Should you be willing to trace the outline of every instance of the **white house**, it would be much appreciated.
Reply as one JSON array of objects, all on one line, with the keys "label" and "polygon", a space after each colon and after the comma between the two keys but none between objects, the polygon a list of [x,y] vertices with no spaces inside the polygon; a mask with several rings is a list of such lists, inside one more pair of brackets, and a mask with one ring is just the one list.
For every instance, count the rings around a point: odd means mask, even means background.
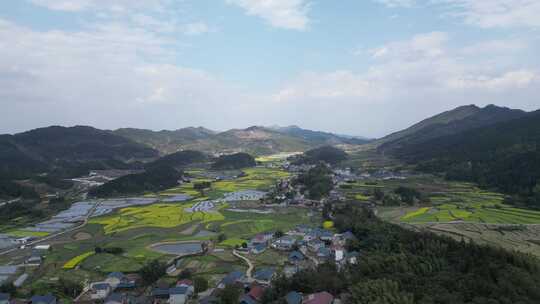
[{"label": "white house", "polygon": [[191,295],[191,293],[188,287],[182,286],[184,287],[179,287],[171,288],[169,291],[170,296],[169,299],[169,303],[172,304],[184,304],[187,302]]},{"label": "white house", "polygon": [[106,298],[111,294],[112,290],[112,288],[110,284],[106,282],[95,282],[97,283],[92,283],[90,290],[90,296],[92,300],[101,300]]}]

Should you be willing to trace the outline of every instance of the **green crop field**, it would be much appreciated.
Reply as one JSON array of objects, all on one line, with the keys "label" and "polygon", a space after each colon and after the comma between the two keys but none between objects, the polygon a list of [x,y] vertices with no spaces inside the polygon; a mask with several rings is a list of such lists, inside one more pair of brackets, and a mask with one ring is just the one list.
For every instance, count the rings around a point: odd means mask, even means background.
[{"label": "green crop field", "polygon": [[[227,237],[224,242],[217,244],[218,247],[230,248],[239,245],[260,232],[281,230],[286,231],[301,223],[320,223],[320,218],[308,217],[308,210],[300,208],[277,209],[275,213],[263,214],[248,212],[236,212],[227,210],[228,204],[218,205],[213,211],[188,213],[185,209],[199,201],[223,198],[224,193],[242,190],[267,190],[280,179],[288,177],[289,173],[277,168],[256,167],[243,170],[246,175],[233,180],[214,181],[205,176],[207,172],[202,169],[188,171],[194,178],[192,182],[159,193],[160,197],[178,194],[189,194],[193,199],[182,203],[159,203],[143,206],[137,206],[119,209],[108,215],[90,219],[89,223],[76,233],[85,232],[93,237],[86,239],[76,239],[75,233],[63,236],[55,246],[53,242],[53,250],[45,259],[44,265],[47,269],[44,280],[60,276],[84,278],[98,278],[112,271],[133,272],[149,261],[155,259],[167,262],[172,256],[152,250],[151,246],[155,243],[200,240],[216,240],[221,233]],[[205,267],[196,272],[210,275],[227,272],[238,265],[245,267],[237,258],[231,256],[231,261],[225,261],[224,257],[230,255],[230,252],[212,256],[213,260],[204,263],[206,256],[190,259],[190,266],[200,265]],[[117,256],[105,253],[91,254],[97,246],[104,248],[109,247],[123,248],[123,253]],[[202,191],[194,190],[194,183],[210,181],[211,187]],[[211,271],[203,265],[216,265],[216,269]],[[259,208],[256,204],[248,208]]]},{"label": "green crop field", "polygon": [[66,262],[63,267],[65,269],[73,269],[87,258],[95,254],[95,252],[94,251],[90,251],[75,257]]},{"label": "green crop field", "polygon": [[45,232],[31,231],[27,230],[23,230],[19,229],[20,230],[11,230],[6,232],[6,234],[15,237],[45,237],[49,235],[51,233]]},{"label": "green crop field", "polygon": [[522,209],[504,204],[504,194],[482,190],[473,184],[458,182],[450,182],[432,177],[417,177],[404,180],[372,181],[352,184],[352,189],[345,189],[348,196],[359,200],[371,193],[372,189],[377,188],[386,192],[390,192],[397,187],[402,186],[414,188],[420,191],[429,198],[429,203],[414,207],[386,207],[380,208],[379,216],[388,220],[412,224],[429,223],[467,222],[472,223],[503,224],[540,224],[540,211]]},{"label": "green crop field", "polygon": [[123,208],[116,213],[112,215],[97,218],[90,221],[91,223],[104,225],[104,230],[106,234],[118,232],[136,228],[147,227],[152,227],[171,228],[195,221],[206,222],[224,220],[223,216],[219,211],[207,212],[195,212],[189,213],[184,210],[190,207],[194,204],[192,202],[187,204],[156,204],[147,206]]},{"label": "green crop field", "polygon": [[178,187],[172,188],[162,192],[159,194],[166,196],[178,194],[186,194],[191,196],[194,198],[203,198],[203,195],[198,191],[194,189],[194,184],[202,182],[211,182],[211,188],[204,190],[204,199],[217,199],[222,198],[225,193],[246,190],[266,190],[273,185],[280,179],[287,178],[289,173],[281,169],[276,168],[256,167],[242,170],[245,174],[245,176],[230,180],[215,181],[204,176],[204,171],[200,170],[192,170],[188,172],[195,177],[191,183],[186,183]]}]

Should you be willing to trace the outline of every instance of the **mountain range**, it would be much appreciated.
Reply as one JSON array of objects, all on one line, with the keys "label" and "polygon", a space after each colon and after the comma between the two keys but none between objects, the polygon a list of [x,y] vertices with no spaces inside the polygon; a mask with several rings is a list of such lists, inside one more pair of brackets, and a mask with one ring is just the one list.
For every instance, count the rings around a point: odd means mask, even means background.
[{"label": "mountain range", "polygon": [[[537,147],[540,142],[540,113],[512,109],[490,105],[483,107],[467,105],[425,119],[403,130],[374,141],[368,139],[305,129],[295,126],[282,127],[276,126],[268,127],[254,126],[244,129],[233,129],[219,133],[202,127],[190,127],[172,131],[168,130],[156,131],[141,129],[126,128],[110,131],[84,126],[67,127],[53,126],[11,135],[0,135],[0,180],[7,181],[35,177],[44,173],[57,179],[69,178],[86,174],[90,169],[142,169],[149,166],[151,161],[163,164],[205,159],[198,151],[210,154],[229,154],[241,152],[257,155],[287,152],[306,151],[317,147],[370,144],[363,147],[375,147],[376,151],[405,161],[424,171],[444,173],[447,177],[472,181],[510,193],[526,192],[531,196],[540,177],[540,164]],[[180,156],[177,151],[187,151]]]},{"label": "mountain range", "polygon": [[269,127],[254,126],[244,129],[233,129],[222,132],[217,132],[200,127],[196,128],[191,127],[171,131],[165,130],[159,131],[125,128],[112,131],[113,134],[119,135],[158,150],[162,154],[169,154],[181,150],[197,150],[212,153],[222,153],[245,152],[253,154],[269,154],[279,152],[289,152],[304,151],[317,146],[345,144],[361,144],[369,142],[369,139],[338,135],[332,133],[308,130],[296,126],[282,127]]},{"label": "mountain range", "polygon": [[13,135],[0,135],[0,178],[25,178],[33,174],[60,170],[59,175],[63,175],[71,170],[78,171],[77,168],[90,166],[95,169],[124,166],[128,163],[137,160],[152,159],[158,157],[158,151],[125,138],[110,133],[110,132],[84,126],[67,127],[51,126]]}]

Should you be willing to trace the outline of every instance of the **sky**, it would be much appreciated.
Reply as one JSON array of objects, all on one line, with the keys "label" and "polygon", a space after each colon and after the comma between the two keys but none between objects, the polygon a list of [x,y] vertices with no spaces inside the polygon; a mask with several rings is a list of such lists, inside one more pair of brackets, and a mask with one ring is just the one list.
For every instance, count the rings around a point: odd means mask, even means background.
[{"label": "sky", "polygon": [[133,127],[157,130],[201,126],[216,130],[262,125],[298,125],[306,128],[359,136],[380,137],[443,111],[462,105],[475,104],[482,106],[492,104],[531,111],[540,107],[540,1],[536,0],[6,0],[0,2],[0,133],[13,133],[51,125],[88,125],[105,129]]}]

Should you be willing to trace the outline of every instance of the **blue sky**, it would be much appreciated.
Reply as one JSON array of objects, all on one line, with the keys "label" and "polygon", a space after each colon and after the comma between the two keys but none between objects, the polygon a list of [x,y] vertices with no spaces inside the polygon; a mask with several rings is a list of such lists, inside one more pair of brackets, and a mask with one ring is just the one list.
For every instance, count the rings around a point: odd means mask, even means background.
[{"label": "blue sky", "polygon": [[86,124],[102,128],[135,127],[157,129],[171,129],[200,125],[219,130],[253,125],[294,124],[313,129],[376,137],[398,130],[428,116],[465,104],[491,104],[533,110],[540,108],[539,40],[540,36],[540,3],[534,0],[182,0],[22,0],[1,2],[0,7],[0,99],[5,114],[0,125],[0,133],[10,133],[53,124],[67,125]]}]

